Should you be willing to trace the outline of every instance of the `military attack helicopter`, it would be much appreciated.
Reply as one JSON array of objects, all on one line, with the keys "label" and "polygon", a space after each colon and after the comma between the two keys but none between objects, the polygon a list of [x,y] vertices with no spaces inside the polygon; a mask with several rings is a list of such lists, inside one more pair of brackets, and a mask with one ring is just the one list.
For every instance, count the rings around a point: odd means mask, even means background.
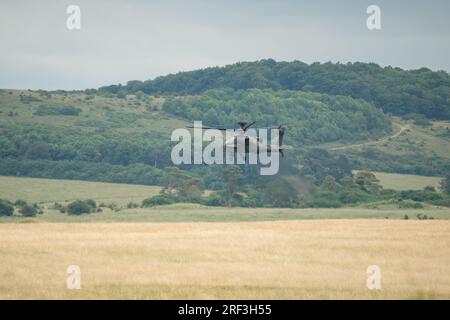
[{"label": "military attack helicopter", "polygon": [[238,152],[242,149],[245,154],[245,158],[251,153],[257,154],[265,152],[266,153],[280,153],[283,158],[284,156],[283,147],[282,147],[285,130],[281,125],[277,127],[267,129],[274,129],[278,130],[278,144],[272,144],[266,143],[258,137],[252,134],[248,134],[247,130],[257,122],[255,121],[249,123],[245,121],[238,121],[239,129],[233,129],[217,127],[210,127],[204,126],[200,127],[192,126],[187,126],[187,128],[191,128],[212,129],[230,132],[234,135],[233,136],[224,141],[224,147],[227,152]]}]

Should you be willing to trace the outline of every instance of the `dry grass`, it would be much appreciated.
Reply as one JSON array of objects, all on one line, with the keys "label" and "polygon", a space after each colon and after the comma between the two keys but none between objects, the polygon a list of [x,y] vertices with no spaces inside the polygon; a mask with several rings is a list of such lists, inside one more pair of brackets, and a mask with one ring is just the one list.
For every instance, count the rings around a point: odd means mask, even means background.
[{"label": "dry grass", "polygon": [[[231,223],[71,223],[0,224],[0,299],[19,298],[128,298],[176,298],[275,298],[297,299],[302,298],[362,298],[367,299],[390,298],[450,298],[450,221],[355,220],[316,220],[310,221],[249,222]],[[366,288],[366,268],[373,264],[380,265],[382,273],[382,289],[374,292]],[[65,289],[66,267],[73,264],[81,266],[82,290]]]}]

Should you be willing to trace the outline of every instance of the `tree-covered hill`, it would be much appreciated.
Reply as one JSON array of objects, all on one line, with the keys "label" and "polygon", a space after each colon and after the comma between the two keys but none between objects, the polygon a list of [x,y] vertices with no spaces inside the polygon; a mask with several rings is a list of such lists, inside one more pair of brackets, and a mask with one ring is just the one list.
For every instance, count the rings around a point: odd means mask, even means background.
[{"label": "tree-covered hill", "polygon": [[[183,127],[195,120],[202,120],[207,124],[223,125],[231,128],[236,127],[236,122],[244,118],[259,121],[255,127],[282,125],[287,126],[286,142],[300,148],[324,142],[336,142],[347,143],[359,139],[374,139],[391,131],[391,121],[383,112],[364,100],[316,93],[284,90],[259,89],[235,90],[229,88],[210,90],[195,96],[162,97],[157,98],[143,94],[129,94],[122,97],[115,95],[107,97],[100,95],[95,91],[77,92],[59,92],[0,90],[0,175],[25,176],[48,178],[80,179],[110,182],[153,184],[158,183],[161,169],[172,165],[170,157],[172,144],[170,136],[173,129]],[[186,169],[204,175],[203,171],[187,167]],[[292,154],[288,157],[292,161],[296,158]]]},{"label": "tree-covered hill", "polygon": [[171,114],[191,120],[202,120],[208,124],[214,124],[233,128],[239,120],[257,121],[256,127],[282,125],[288,128],[287,143],[298,146],[342,140],[341,141],[361,140],[387,134],[391,129],[390,119],[380,110],[363,100],[342,96],[332,96],[323,94],[285,90],[257,89],[240,90],[226,89],[214,89],[197,96],[186,96],[167,99],[163,105],[163,110]]},{"label": "tree-covered hill", "polygon": [[349,63],[345,64],[317,63],[307,64],[299,61],[287,62],[279,62],[269,59],[253,62],[245,62],[228,65],[224,67],[215,67],[157,77],[153,80],[141,81],[130,81],[125,85],[116,85],[106,86],[99,89],[101,93],[127,94],[141,91],[148,94],[157,95],[184,95],[199,94],[210,89],[229,87],[237,90],[253,88],[280,90],[294,90],[309,91],[337,95],[341,95],[364,99],[387,112],[396,115],[402,115],[414,113],[422,114],[430,118],[441,119],[450,119],[450,75],[443,71],[434,72],[426,68],[415,70],[406,70],[390,67],[382,67],[373,63]]},{"label": "tree-covered hill", "polygon": [[[257,121],[256,128],[284,125],[287,129],[284,142],[296,147],[286,152],[279,176],[311,175],[319,185],[330,174],[339,181],[343,172],[350,174],[352,169],[439,175],[445,174],[450,166],[448,128],[438,127],[423,115],[433,118],[449,118],[449,76],[444,72],[435,72],[425,69],[407,71],[396,68],[382,68],[374,64],[306,64],[299,62],[276,62],[270,59],[256,62],[240,63],[220,68],[211,68],[162,77],[149,81],[131,81],[127,84],[80,91],[64,91],[0,90],[0,175],[25,176],[145,184],[159,184],[166,168],[171,166],[171,132],[177,128],[185,127],[194,120],[203,120],[205,125],[218,125],[233,129],[239,120]],[[188,174],[202,179],[208,189],[220,189],[223,184],[219,169],[206,166],[181,166]],[[363,145],[368,140],[380,142],[366,147],[351,148],[333,151],[333,145]],[[257,170],[244,168],[246,182],[255,184]],[[409,115],[397,120],[393,132],[391,118],[386,112]],[[398,122],[403,123],[410,118],[409,129],[397,135]],[[309,152],[318,146],[323,151]]]}]

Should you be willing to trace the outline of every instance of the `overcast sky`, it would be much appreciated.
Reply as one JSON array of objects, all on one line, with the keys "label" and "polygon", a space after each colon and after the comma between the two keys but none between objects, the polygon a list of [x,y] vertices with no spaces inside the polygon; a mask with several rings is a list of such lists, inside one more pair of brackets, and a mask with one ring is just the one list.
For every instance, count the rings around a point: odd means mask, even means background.
[{"label": "overcast sky", "polygon": [[[394,1],[363,0],[331,1],[229,1],[137,1],[101,0],[41,1],[0,0],[0,88],[63,89],[81,89],[125,82],[132,79],[145,80],[161,75],[211,66],[220,66],[241,61],[252,61],[265,58],[288,61],[299,60],[309,63],[316,61],[348,62],[361,61],[412,69],[423,67],[450,72],[450,1]],[[367,6],[377,4],[381,9],[381,30],[371,31],[366,28]],[[81,7],[81,30],[68,30],[66,9],[71,3]]]}]

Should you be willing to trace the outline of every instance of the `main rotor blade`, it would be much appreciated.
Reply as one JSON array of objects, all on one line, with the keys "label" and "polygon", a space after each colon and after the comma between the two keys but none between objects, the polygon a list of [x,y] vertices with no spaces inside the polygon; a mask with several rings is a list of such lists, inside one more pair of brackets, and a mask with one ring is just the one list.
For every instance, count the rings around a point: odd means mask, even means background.
[{"label": "main rotor blade", "polygon": [[194,128],[209,129],[213,129],[225,131],[229,129],[224,128],[220,128],[206,127],[202,126],[202,127],[191,126],[187,126],[187,128]]},{"label": "main rotor blade", "polygon": [[245,126],[243,129],[245,131],[251,126],[257,122],[255,121],[253,121],[253,122]]}]

